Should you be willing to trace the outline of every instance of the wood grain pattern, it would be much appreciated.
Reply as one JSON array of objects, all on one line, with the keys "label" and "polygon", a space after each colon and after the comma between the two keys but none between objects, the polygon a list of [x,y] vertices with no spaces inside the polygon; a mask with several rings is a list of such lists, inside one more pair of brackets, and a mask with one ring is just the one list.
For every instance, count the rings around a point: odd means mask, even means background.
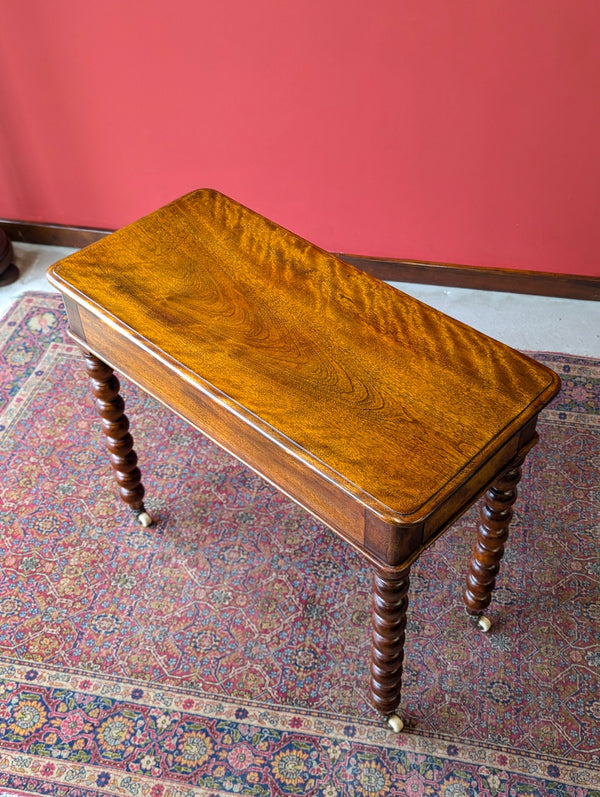
[{"label": "wood grain pattern", "polygon": [[358,502],[338,489],[334,482],[323,480],[316,471],[308,468],[295,457],[288,447],[248,427],[245,419],[231,410],[226,398],[198,391],[175,370],[170,370],[170,362],[148,357],[128,339],[103,323],[83,307],[76,315],[66,299],[69,318],[76,318],[84,331],[84,339],[76,337],[84,347],[96,353],[141,387],[273,484],[315,515],[351,543],[363,544],[364,510]]},{"label": "wood grain pattern", "polygon": [[51,279],[62,290],[149,349],[168,354],[198,391],[213,387],[266,435],[274,432],[328,478],[336,479],[367,505],[402,524],[422,520],[549,400],[558,387],[557,378],[542,366],[347,265],[213,190],[193,193],[61,262],[51,271]]}]

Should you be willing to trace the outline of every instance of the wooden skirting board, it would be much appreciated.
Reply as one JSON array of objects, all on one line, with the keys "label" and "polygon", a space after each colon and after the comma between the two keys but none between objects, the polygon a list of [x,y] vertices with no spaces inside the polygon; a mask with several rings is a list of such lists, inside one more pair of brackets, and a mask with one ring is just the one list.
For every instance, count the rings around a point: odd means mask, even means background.
[{"label": "wooden skirting board", "polygon": [[484,267],[389,259],[382,259],[342,254],[338,254],[338,257],[383,280],[389,281],[426,284],[482,290],[486,290],[588,300],[600,301],[600,277]]},{"label": "wooden skirting board", "polygon": [[[472,266],[397,259],[387,259],[336,253],[339,258],[383,280],[434,285],[588,300],[600,301],[600,277]],[[6,220],[0,220],[0,226],[13,242],[19,242],[78,248],[86,246],[110,234],[112,230]]]},{"label": "wooden skirting board", "polygon": [[76,227],[44,223],[35,223],[0,219],[0,226],[12,241],[18,243],[27,243],[77,248],[82,248],[110,234],[113,230],[105,229]]}]

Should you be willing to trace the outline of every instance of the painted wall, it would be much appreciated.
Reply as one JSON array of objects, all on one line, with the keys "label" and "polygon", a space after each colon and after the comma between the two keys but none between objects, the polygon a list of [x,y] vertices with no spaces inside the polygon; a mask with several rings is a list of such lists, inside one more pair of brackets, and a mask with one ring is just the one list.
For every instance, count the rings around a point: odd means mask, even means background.
[{"label": "painted wall", "polygon": [[118,227],[195,187],[214,186],[330,250],[369,255],[600,275],[600,153],[600,3],[596,0],[248,0],[5,0],[0,7],[0,217],[102,227]]}]

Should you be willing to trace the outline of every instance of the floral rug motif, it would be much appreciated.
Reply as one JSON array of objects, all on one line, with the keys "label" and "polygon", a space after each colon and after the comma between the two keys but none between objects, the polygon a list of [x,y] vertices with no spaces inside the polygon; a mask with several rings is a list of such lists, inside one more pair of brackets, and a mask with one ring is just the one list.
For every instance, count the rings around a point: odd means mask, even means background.
[{"label": "floral rug motif", "polygon": [[124,379],[122,386],[147,492],[147,507],[159,524],[148,529],[137,526],[118,499],[78,349],[67,339],[62,301],[52,294],[27,293],[12,307],[0,328],[0,794],[81,796],[190,797],[197,795],[266,795],[502,797],[541,795],[600,797],[600,446],[600,361],[550,353],[533,354],[561,374],[563,391],[539,419],[540,442],[527,460],[507,550],[490,612],[495,626],[484,636],[467,623],[460,596],[472,543],[475,509],[457,523],[412,568],[402,712],[408,728],[397,737],[383,727],[368,705],[370,572],[360,556],[310,516]]}]

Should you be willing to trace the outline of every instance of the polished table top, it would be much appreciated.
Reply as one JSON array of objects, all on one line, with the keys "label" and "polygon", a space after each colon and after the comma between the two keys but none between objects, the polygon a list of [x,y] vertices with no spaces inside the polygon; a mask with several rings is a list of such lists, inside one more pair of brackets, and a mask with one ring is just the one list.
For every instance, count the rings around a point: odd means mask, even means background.
[{"label": "polished table top", "polygon": [[559,380],[548,368],[360,271],[212,189],[192,193],[54,265],[48,277],[59,290],[177,372],[193,389],[209,396],[265,436],[284,447],[316,473],[395,523],[416,523],[461,486],[557,393]]}]

